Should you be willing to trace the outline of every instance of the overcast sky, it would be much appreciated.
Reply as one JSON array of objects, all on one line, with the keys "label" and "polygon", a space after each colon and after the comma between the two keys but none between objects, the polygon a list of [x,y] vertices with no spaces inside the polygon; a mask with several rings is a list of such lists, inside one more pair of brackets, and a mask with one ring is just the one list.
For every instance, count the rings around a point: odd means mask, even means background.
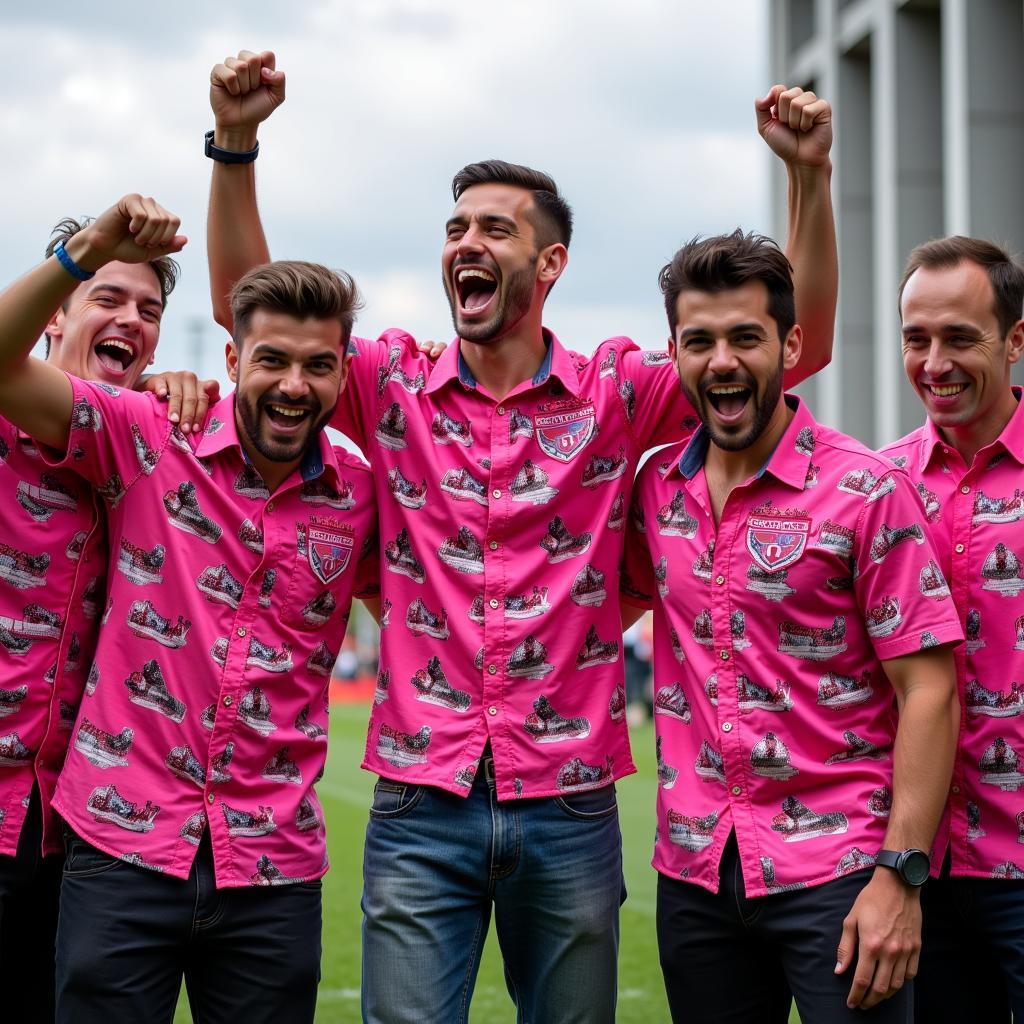
[{"label": "overcast sky", "polygon": [[[128,190],[150,194],[180,215],[191,243],[181,257],[183,277],[165,318],[157,366],[186,367],[223,378],[223,333],[210,319],[204,237],[209,166],[202,154],[202,133],[213,125],[207,97],[211,65],[242,47],[275,50],[288,79],[288,100],[262,130],[257,186],[272,254],[342,266],[356,276],[366,301],[356,332],[370,335],[390,326],[404,326],[419,336],[449,340],[452,328],[440,281],[439,262],[453,171],[474,160],[498,156],[551,172],[575,209],[577,226],[568,267],[548,304],[546,320],[568,347],[589,352],[602,337],[624,333],[646,346],[661,346],[666,332],[655,275],[680,243],[693,235],[742,227],[769,231],[769,157],[754,128],[753,98],[768,89],[764,0],[712,4],[697,0],[524,0],[498,5],[435,0],[310,0],[301,4],[181,0],[167,5],[49,0],[0,13],[6,68],[0,114],[0,184],[6,201],[0,279],[6,284],[40,258],[52,224],[66,214],[97,213]],[[196,328],[205,347],[196,365]]]}]

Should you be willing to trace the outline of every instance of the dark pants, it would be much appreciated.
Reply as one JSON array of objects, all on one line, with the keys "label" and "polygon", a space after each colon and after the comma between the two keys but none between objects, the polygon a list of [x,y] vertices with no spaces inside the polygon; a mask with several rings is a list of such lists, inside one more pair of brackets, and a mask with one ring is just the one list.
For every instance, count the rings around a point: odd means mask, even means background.
[{"label": "dark pants", "polygon": [[216,889],[209,840],[205,835],[188,880],[172,878],[113,859],[72,834],[69,840],[61,893],[61,910],[57,942],[57,1020],[66,1024],[106,1024],[123,1021],[163,1024],[172,1020],[183,976],[187,987],[193,1020],[198,1024],[244,1021],[248,1024],[306,1024],[314,1019],[321,950],[321,891],[319,882],[267,888]]},{"label": "dark pants", "polygon": [[729,838],[720,867],[720,891],[715,895],[700,887],[658,875],[657,925],[660,957],[673,1021],[689,1024],[785,1024],[789,1019],[790,991],[805,1024],[838,1024],[842,1022],[869,1021],[873,1024],[910,1024],[912,1008],[910,985],[869,1011],[847,1008],[846,1001],[856,968],[852,964],[842,976],[833,974],[843,921],[871,874],[863,871],[808,889],[747,899],[734,838]]},{"label": "dark pants", "polygon": [[41,810],[38,790],[34,789],[16,853],[13,857],[0,855],[0,984],[3,1019],[28,1024],[51,1024],[54,1017],[54,952],[62,858],[58,856],[43,857],[41,853]]},{"label": "dark pants", "polygon": [[940,878],[928,881],[922,890],[923,938],[920,967],[915,984],[915,1015],[919,1024],[948,1021],[978,1021],[987,1024],[1009,1024],[1011,1009],[1016,1020],[1024,1022],[1024,881],[949,877],[947,863]]}]

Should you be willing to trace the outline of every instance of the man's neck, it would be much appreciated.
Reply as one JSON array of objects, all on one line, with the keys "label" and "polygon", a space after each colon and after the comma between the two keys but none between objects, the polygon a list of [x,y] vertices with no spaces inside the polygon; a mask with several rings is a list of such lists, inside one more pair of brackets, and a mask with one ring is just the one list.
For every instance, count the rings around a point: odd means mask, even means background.
[{"label": "man's neck", "polygon": [[944,442],[955,448],[967,466],[971,465],[977,453],[998,439],[1017,410],[1017,396],[1012,390],[1007,389],[1005,400],[1001,401],[998,407],[982,420],[957,427],[946,428],[936,427],[937,432]]},{"label": "man's neck", "polygon": [[720,447],[712,442],[709,446],[705,460],[705,470],[731,489],[747,480],[761,469],[771,456],[792,420],[794,412],[786,403],[785,398],[781,398],[771,420],[761,434],[751,445],[739,450],[728,450]]},{"label": "man's neck", "polygon": [[544,361],[547,349],[538,311],[536,318],[528,314],[510,333],[490,342],[478,343],[459,339],[461,357],[480,386],[496,399],[501,400],[520,384],[534,377]]}]

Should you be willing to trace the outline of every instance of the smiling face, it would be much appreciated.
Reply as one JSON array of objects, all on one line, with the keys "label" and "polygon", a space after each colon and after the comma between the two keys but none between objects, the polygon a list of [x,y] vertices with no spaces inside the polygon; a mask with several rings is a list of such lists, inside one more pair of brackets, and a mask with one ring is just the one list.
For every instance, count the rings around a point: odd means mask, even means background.
[{"label": "smiling face", "polygon": [[459,337],[467,341],[485,343],[501,338],[516,328],[531,310],[539,315],[549,284],[540,280],[537,274],[543,252],[538,248],[534,223],[531,218],[535,201],[528,190],[504,184],[485,184],[471,187],[462,194],[446,227],[446,240],[442,257],[443,281],[451,309],[454,327]]},{"label": "smiling face", "polygon": [[781,398],[784,371],[797,363],[800,350],[800,328],[794,325],[784,342],[780,341],[776,323],[768,310],[768,290],[760,280],[752,280],[737,287],[712,293],[685,289],[676,298],[677,327],[670,346],[684,393],[701,418],[715,446],[729,452],[745,450],[786,423],[786,410]]},{"label": "smiling face", "polygon": [[987,273],[979,264],[965,260],[951,267],[936,268],[920,267],[909,277],[902,296],[902,351],[906,374],[930,418],[941,431],[966,431],[984,443],[996,439],[1017,406],[1010,388],[1010,366],[1020,358],[1022,341],[1019,323],[1004,337],[995,312],[992,286]]},{"label": "smiling face", "polygon": [[240,353],[234,342],[228,345],[228,375],[237,386],[235,405],[236,424],[243,447],[267,483],[274,487],[300,463],[305,451],[328,421],[347,378],[349,360],[343,357],[342,327],[338,320],[300,319],[287,314],[259,309],[252,313]]},{"label": "smiling face", "polygon": [[48,361],[77,377],[128,388],[134,387],[150,361],[158,341],[163,305],[159,280],[150,265],[113,262],[102,267],[91,280],[78,286],[67,302],[67,308],[58,310],[45,329],[51,341]]}]

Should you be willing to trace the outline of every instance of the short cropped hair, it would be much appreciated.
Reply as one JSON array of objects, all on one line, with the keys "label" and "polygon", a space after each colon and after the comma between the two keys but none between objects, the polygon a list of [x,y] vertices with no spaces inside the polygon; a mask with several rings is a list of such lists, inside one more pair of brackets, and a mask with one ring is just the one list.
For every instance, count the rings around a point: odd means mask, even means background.
[{"label": "short cropped hair", "polygon": [[1014,325],[1021,319],[1024,308],[1024,267],[1006,248],[990,241],[966,236],[956,235],[931,240],[916,247],[910,254],[899,285],[898,298],[901,320],[903,295],[910,277],[920,268],[945,269],[953,267],[962,262],[973,262],[986,271],[993,291],[993,311],[997,319],[1001,335],[1005,338]]},{"label": "short cropped hair", "polygon": [[533,222],[540,248],[557,241],[569,248],[573,228],[573,216],[571,208],[561,195],[553,178],[545,173],[528,167],[499,160],[493,159],[469,164],[461,169],[453,178],[452,187],[453,197],[457,201],[468,188],[484,184],[502,184],[522,188],[531,192],[536,213]]},{"label": "short cropped hair", "polygon": [[786,256],[772,239],[755,233],[744,234],[738,227],[733,233],[703,238],[695,237],[676,252],[671,261],[662,268],[659,279],[671,332],[674,338],[678,324],[677,299],[686,290],[715,293],[736,288],[752,281],[761,281],[768,291],[768,312],[775,321],[780,339],[785,340],[796,321],[792,268]]},{"label": "short cropped hair", "polygon": [[239,350],[248,331],[253,314],[260,310],[285,314],[300,319],[337,320],[342,328],[341,343],[347,347],[358,308],[361,304],[355,281],[346,272],[331,269],[319,264],[293,260],[279,260],[253,268],[237,281],[230,295],[230,305],[233,321],[233,338]]}]

